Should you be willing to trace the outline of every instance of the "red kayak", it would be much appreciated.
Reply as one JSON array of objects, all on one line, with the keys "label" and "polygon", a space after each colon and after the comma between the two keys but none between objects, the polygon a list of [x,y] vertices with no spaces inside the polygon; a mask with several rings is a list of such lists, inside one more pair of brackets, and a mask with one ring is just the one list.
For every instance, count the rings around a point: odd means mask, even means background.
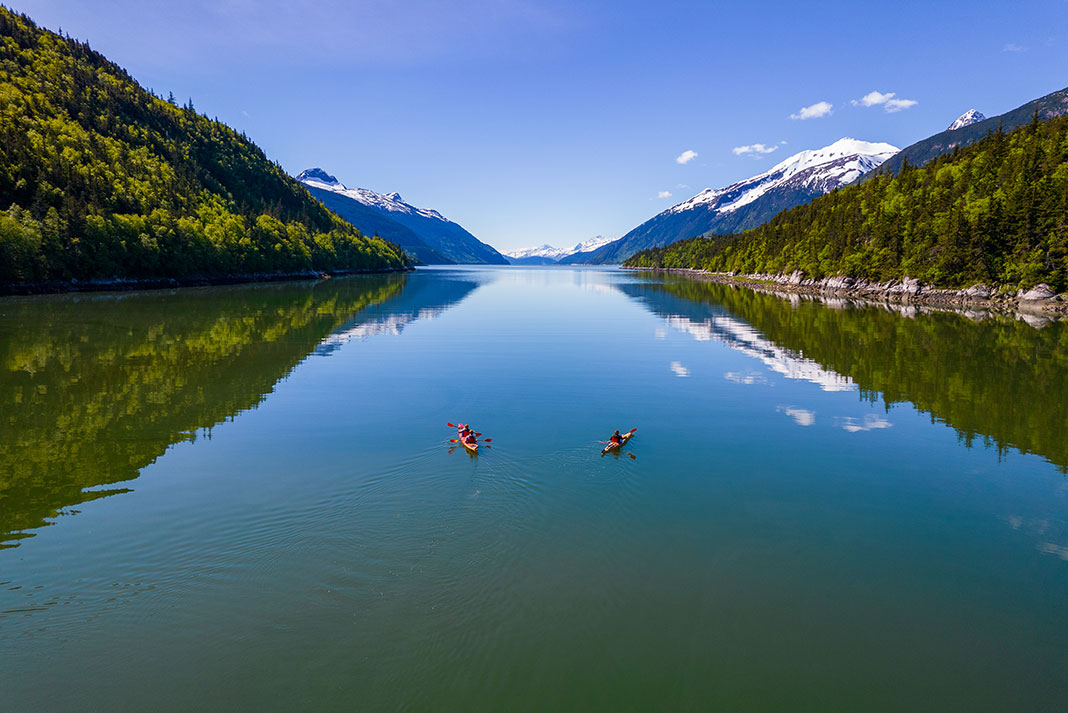
[{"label": "red kayak", "polygon": [[469,441],[465,441],[462,435],[464,424],[460,424],[458,428],[458,441],[469,451],[473,453],[478,453],[479,446],[476,438],[473,434],[473,428],[472,433],[469,437]]},{"label": "red kayak", "polygon": [[602,456],[607,453],[618,449],[627,443],[634,435],[637,429],[635,428],[621,435],[621,440],[619,443],[611,442],[603,449],[601,454]]}]

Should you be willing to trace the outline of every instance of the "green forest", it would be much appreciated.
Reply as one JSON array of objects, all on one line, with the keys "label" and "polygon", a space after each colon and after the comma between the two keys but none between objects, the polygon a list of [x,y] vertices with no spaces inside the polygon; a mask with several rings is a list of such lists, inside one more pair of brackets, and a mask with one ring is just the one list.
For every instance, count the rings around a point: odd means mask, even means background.
[{"label": "green forest", "polygon": [[798,270],[813,280],[840,274],[875,281],[897,280],[907,276],[938,287],[957,288],[979,283],[1013,289],[1028,288],[1043,282],[1060,292],[1068,288],[1068,116],[1039,122],[1037,115],[1031,122],[1009,133],[995,131],[979,142],[940,157],[919,168],[905,163],[897,176],[885,171],[858,185],[847,186],[776,216],[764,226],[735,235],[694,238],[636,254],[624,264],[630,267],[695,268],[718,272],[781,274]]},{"label": "green forest", "polygon": [[190,99],[183,107],[143,89],[126,72],[83,43],[37,27],[29,18],[0,7],[0,284],[79,279],[148,278],[404,268],[409,264],[398,246],[363,234],[328,210],[241,133],[197,113]]}]

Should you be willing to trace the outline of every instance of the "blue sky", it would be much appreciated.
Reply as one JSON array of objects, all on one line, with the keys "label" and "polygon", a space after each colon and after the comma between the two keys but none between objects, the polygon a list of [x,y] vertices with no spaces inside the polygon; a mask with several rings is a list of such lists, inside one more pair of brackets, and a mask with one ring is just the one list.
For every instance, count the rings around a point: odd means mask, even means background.
[{"label": "blue sky", "polygon": [[[129,71],[143,86],[193,102],[198,110],[245,132],[290,173],[320,165],[348,185],[401,194],[410,203],[437,209],[501,251],[538,244],[568,245],[598,234],[619,236],[660,211],[700,191],[759,173],[794,152],[824,146],[844,136],[904,146],[937,132],[970,107],[992,116],[1068,85],[1068,1],[972,2],[572,2],[512,0],[423,0],[302,3],[298,0],[185,0],[179,3],[150,0],[17,0],[9,5],[45,26],[85,40]],[[759,144],[772,153],[733,151]]]}]

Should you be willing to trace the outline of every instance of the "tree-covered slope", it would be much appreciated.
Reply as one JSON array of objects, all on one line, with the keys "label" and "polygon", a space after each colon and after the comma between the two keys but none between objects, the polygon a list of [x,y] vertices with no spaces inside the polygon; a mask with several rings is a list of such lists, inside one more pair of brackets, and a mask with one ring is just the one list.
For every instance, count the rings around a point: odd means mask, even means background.
[{"label": "tree-covered slope", "polygon": [[861,178],[862,182],[881,172],[897,173],[906,161],[914,166],[922,166],[936,157],[975,142],[998,130],[1009,132],[1030,122],[1037,112],[1039,119],[1046,120],[1068,114],[1068,87],[1027,103],[1001,115],[992,117],[955,129],[948,129],[911,145],[886,161],[878,171]]},{"label": "tree-covered slope", "polygon": [[860,185],[848,186],[778,215],[765,226],[734,236],[688,240],[637,254],[625,263],[634,267],[682,267],[746,273],[788,273],[797,270],[814,279],[837,274],[882,281],[908,276],[936,286],[961,287],[980,282],[1027,287],[1044,281],[1059,291],[1068,287],[1068,116],[1041,121],[1036,117],[1028,124],[1008,134],[996,131],[975,144],[942,156],[917,169],[906,163],[897,175],[881,174]]},{"label": "tree-covered slope", "polygon": [[195,112],[191,103],[181,108],[142,89],[126,72],[84,44],[37,27],[28,18],[0,7],[0,283],[121,277],[148,278],[322,270],[403,268],[407,261],[399,248],[379,239],[369,239],[329,211],[244,136]]}]

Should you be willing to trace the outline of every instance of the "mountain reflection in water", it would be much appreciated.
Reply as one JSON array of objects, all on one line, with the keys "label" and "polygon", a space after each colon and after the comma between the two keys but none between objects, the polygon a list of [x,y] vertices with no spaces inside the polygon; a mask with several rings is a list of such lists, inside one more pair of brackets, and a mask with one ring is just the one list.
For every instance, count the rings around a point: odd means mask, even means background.
[{"label": "mountain reflection in water", "polygon": [[[623,283],[618,288],[675,327],[701,340],[714,339],[755,357],[788,378],[809,380],[825,390],[858,389],[861,398],[872,403],[882,401],[886,408],[906,402],[952,428],[969,448],[977,440],[997,447],[1000,454],[1011,448],[1041,456],[1068,474],[1068,323],[1040,318],[1022,319],[975,310],[963,313],[917,308],[888,309],[841,300],[831,306],[819,300],[792,298],[691,279],[663,279],[658,275],[653,282]],[[861,423],[842,426],[848,429],[866,429]]]},{"label": "mountain reflection in water", "polygon": [[298,364],[312,353],[329,354],[333,345],[355,337],[398,331],[410,322],[437,314],[460,300],[478,286],[475,281],[453,280],[424,281],[413,291],[407,275],[385,275],[303,282],[116,294],[4,299],[0,308],[0,547],[10,546],[82,502],[129,491],[112,485],[133,479],[174,444],[210,434],[211,427],[259,405]]}]

